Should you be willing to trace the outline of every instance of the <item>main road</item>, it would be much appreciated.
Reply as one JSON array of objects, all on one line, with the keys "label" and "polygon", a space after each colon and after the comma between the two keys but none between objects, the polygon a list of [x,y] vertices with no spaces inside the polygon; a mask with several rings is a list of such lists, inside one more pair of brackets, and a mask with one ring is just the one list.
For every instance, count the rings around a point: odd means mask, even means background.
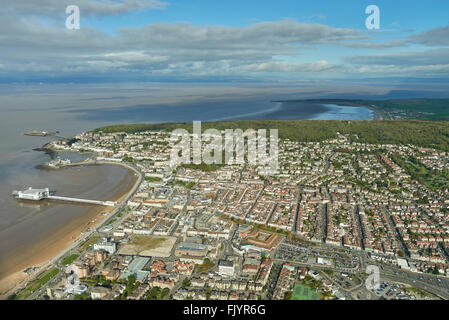
[{"label": "main road", "polygon": [[[42,267],[31,277],[27,280],[26,284],[35,279],[41,274],[52,267],[59,265],[61,259],[66,255],[75,249],[76,249],[101,228],[109,221],[112,219],[125,208],[127,202],[134,194],[140,186],[143,179],[143,175],[138,168],[131,165],[122,163],[121,165],[126,167],[134,171],[138,178],[132,189],[128,192],[123,200],[122,200],[120,205],[115,208],[108,218],[101,222],[90,231],[86,233],[81,237],[74,242],[67,248],[55,257]],[[45,292],[46,288],[52,281],[50,281],[38,290],[28,297],[27,300],[31,300],[35,299],[44,292]],[[25,287],[25,283],[22,283],[20,287],[14,287],[8,291],[16,292],[21,288]],[[98,161],[97,164],[118,164],[113,162]],[[57,277],[62,277],[64,273],[64,270],[61,270]]]}]

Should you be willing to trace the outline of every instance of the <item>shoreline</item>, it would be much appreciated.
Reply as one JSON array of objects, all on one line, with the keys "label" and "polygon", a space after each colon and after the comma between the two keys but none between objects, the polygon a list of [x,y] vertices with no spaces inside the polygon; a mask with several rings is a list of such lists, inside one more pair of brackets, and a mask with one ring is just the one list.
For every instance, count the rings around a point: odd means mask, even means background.
[{"label": "shoreline", "polygon": [[[96,230],[109,219],[116,214],[118,210],[137,189],[140,185],[143,178],[139,170],[125,163],[102,161],[94,161],[90,164],[84,161],[53,169],[58,170],[70,167],[89,165],[118,165],[129,170],[129,174],[121,181],[117,185],[116,190],[109,200],[118,203],[115,207],[94,206],[86,211],[82,216],[73,219],[63,225],[48,231],[46,235],[36,243],[30,244],[18,253],[8,258],[14,265],[0,281],[0,299],[5,299],[13,293],[18,291],[23,288],[37,276],[72,249],[79,245],[79,240],[83,238],[82,231],[86,234],[86,230]],[[30,275],[23,271],[31,267],[37,268]],[[126,188],[122,187],[126,184]]]},{"label": "shoreline", "polygon": [[[330,100],[332,101],[322,100],[313,100],[312,98],[312,101],[304,100],[282,100],[276,101],[278,100],[271,101],[276,103],[293,102],[307,102],[319,104],[321,105],[332,104],[343,107],[362,107],[371,110],[374,114],[374,118],[369,120],[349,120],[352,121],[373,121],[388,120],[388,119],[382,111],[377,108],[373,106],[359,104],[355,104],[351,105],[350,103],[346,102],[335,101],[331,99]],[[312,121],[322,121],[320,120],[309,120]]]},{"label": "shoreline", "polygon": [[385,118],[383,114],[380,111],[373,107],[369,106],[362,106],[374,112],[374,118],[370,121],[374,121],[385,120]]},{"label": "shoreline", "polygon": [[[350,107],[348,108],[354,107],[365,108],[372,111],[374,115],[373,119],[365,120],[346,120],[349,121],[372,121],[385,120],[385,118],[382,112],[375,107],[371,106],[363,105],[356,105],[352,106],[341,103],[342,104],[336,103],[331,103],[333,104],[342,107]],[[327,104],[323,104],[321,105],[325,105]]]}]

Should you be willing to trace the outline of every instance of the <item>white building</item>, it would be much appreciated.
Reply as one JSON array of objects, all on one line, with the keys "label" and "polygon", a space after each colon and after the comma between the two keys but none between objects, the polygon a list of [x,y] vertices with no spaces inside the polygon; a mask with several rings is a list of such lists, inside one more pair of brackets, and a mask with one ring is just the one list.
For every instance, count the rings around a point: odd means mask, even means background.
[{"label": "white building", "polygon": [[82,294],[87,291],[87,286],[82,284],[76,285],[70,285],[70,284],[66,286],[66,292],[69,294],[76,294],[74,295]]},{"label": "white building", "polygon": [[103,239],[101,242],[94,244],[94,250],[103,250],[107,252],[112,255],[113,254],[115,253],[116,249],[116,243],[107,241],[106,239]]},{"label": "white building", "polygon": [[41,200],[47,198],[50,194],[49,188],[41,189],[34,189],[30,187],[30,188],[24,191],[14,191],[13,194],[16,198],[28,200]]},{"label": "white building", "polygon": [[226,260],[220,260],[219,262],[218,269],[219,267],[218,273],[223,276],[233,276],[235,271],[234,264],[234,262]]},{"label": "white building", "polygon": [[332,265],[331,261],[327,259],[320,257],[317,258],[317,262],[318,264],[327,265]]},{"label": "white building", "polygon": [[397,262],[400,268],[403,269],[409,270],[410,269],[408,263],[406,259],[401,258],[397,258]]}]

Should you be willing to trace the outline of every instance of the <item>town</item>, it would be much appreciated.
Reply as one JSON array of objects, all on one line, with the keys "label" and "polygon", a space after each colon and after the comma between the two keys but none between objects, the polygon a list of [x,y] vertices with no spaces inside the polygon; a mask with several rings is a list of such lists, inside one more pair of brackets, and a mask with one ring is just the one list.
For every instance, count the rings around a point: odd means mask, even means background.
[{"label": "town", "polygon": [[[52,146],[55,150],[93,152],[92,160],[125,163],[140,172],[143,179],[132,197],[108,216],[103,223],[85,233],[79,243],[33,281],[48,279],[38,290],[30,290],[28,286],[16,293],[16,297],[31,299],[175,299],[182,300],[337,299],[449,299],[449,222],[448,218],[449,190],[439,176],[423,180],[418,171],[446,172],[449,168],[448,154],[434,149],[405,145],[356,143],[346,135],[320,142],[303,142],[279,139],[279,174],[266,176],[255,166],[242,163],[230,165],[202,164],[181,165],[174,169],[168,165],[172,145],[169,132],[162,130],[133,133],[119,132],[114,133],[90,132],[79,134],[74,139],[53,141]],[[368,289],[365,284],[369,265],[380,267],[380,286],[376,289]],[[79,285],[68,285],[67,265],[79,281]]]}]

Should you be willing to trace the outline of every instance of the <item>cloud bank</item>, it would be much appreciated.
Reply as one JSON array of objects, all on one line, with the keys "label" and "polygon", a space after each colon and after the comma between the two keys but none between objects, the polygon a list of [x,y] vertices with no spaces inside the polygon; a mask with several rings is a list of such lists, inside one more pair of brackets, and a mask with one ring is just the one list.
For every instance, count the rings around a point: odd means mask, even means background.
[{"label": "cloud bank", "polygon": [[[27,1],[3,0],[0,15],[0,79],[14,81],[41,78],[82,78],[96,76],[113,79],[152,79],[164,77],[174,79],[193,80],[201,78],[264,79],[268,77],[295,77],[299,79],[311,77],[410,76],[448,76],[449,53],[449,27],[440,27],[420,33],[386,40],[365,30],[341,28],[315,23],[303,23],[293,20],[267,21],[240,27],[217,25],[194,25],[188,22],[168,23],[155,23],[140,27],[118,29],[111,35],[94,28],[82,25],[80,30],[66,30],[59,21],[67,5],[71,4],[72,0],[35,0]],[[82,9],[82,15],[87,17],[118,16],[128,13],[151,9],[160,10],[169,7],[168,3],[157,0],[80,0],[76,2]],[[333,48],[351,52],[337,56],[333,54]],[[422,50],[409,50],[407,46],[422,46]]]}]

